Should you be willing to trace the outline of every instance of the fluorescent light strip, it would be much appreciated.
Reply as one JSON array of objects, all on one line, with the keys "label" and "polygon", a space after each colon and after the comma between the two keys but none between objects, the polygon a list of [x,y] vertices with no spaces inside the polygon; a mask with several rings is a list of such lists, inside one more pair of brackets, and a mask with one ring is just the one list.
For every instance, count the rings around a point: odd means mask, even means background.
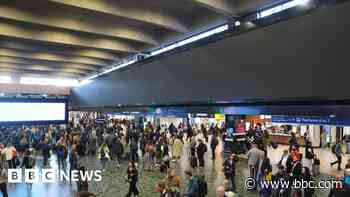
[{"label": "fluorescent light strip", "polygon": [[79,84],[78,80],[64,79],[57,79],[43,78],[25,77],[21,77],[20,80],[20,84],[38,85],[50,85],[57,86],[70,87],[79,86]]},{"label": "fluorescent light strip", "polygon": [[263,18],[277,13],[283,11],[300,5],[304,5],[308,3],[310,1],[308,0],[294,0],[271,8],[257,13],[257,19]]},{"label": "fluorescent light strip", "polygon": [[0,76],[0,83],[11,83],[12,81],[12,77],[10,76]]},{"label": "fluorescent light strip", "polygon": [[114,66],[101,72],[102,73],[95,74],[91,76],[87,77],[89,78],[84,79],[79,82],[79,85],[84,85],[90,83],[92,79],[94,79],[100,76],[111,72],[122,68],[137,62],[136,60],[133,60],[126,62],[119,65]]},{"label": "fluorescent light strip", "polygon": [[200,34],[193,36],[189,38],[175,43],[168,46],[151,52],[151,56],[154,56],[171,50],[178,47],[186,45],[191,43],[213,35],[219,33],[223,32],[228,30],[229,26],[227,25],[223,25],[218,27]]}]

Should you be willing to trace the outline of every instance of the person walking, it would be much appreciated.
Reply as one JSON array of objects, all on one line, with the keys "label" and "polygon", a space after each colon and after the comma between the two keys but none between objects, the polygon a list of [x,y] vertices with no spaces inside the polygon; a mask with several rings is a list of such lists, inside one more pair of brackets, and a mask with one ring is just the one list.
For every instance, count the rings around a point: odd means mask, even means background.
[{"label": "person walking", "polygon": [[235,162],[236,164],[235,158],[235,154],[231,154],[227,160],[223,163],[223,169],[225,176],[226,179],[231,181],[232,186],[231,190],[234,191],[236,190],[235,177]]},{"label": "person walking", "polygon": [[206,144],[205,145],[201,139],[199,139],[198,142],[199,143],[196,150],[197,152],[198,159],[199,163],[199,167],[204,167],[205,163],[204,160],[204,156],[207,151],[207,147]]},{"label": "person walking", "polygon": [[125,197],[131,197],[129,196],[134,195],[134,197],[137,197],[139,194],[138,187],[137,189],[138,175],[138,171],[134,162],[129,162],[129,167],[128,165],[126,180],[129,184],[129,190]]},{"label": "person walking", "polygon": [[332,149],[332,153],[336,156],[337,160],[333,162],[330,163],[331,167],[336,164],[338,164],[338,170],[341,170],[342,156],[343,153],[342,153],[340,141],[339,139],[335,145],[333,145]]}]

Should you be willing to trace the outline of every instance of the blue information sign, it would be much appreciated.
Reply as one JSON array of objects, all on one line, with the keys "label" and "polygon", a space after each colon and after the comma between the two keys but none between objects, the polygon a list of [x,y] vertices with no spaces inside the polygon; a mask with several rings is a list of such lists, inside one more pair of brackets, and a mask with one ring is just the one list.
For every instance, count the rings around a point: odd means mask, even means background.
[{"label": "blue information sign", "polygon": [[272,115],[271,120],[276,123],[283,123],[302,124],[308,124],[323,125],[327,125],[346,126],[350,126],[350,119],[333,117],[327,116],[298,116],[280,115]]}]

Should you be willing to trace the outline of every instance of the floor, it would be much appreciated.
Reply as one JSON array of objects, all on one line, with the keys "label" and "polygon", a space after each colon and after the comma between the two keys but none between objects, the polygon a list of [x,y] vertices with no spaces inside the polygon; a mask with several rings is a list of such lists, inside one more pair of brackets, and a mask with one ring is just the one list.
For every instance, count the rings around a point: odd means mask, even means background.
[{"label": "floor", "polygon": [[[330,162],[336,160],[336,157],[331,152],[329,148],[316,148],[315,147],[314,152],[318,157],[320,160],[321,165],[320,168],[321,173],[329,175],[334,176],[342,175],[343,171],[338,171],[336,165],[332,167],[330,166]],[[274,149],[270,148],[268,152],[269,156],[270,159],[273,164],[277,164],[278,163],[280,158],[283,151],[284,150],[288,150],[289,146],[285,145],[279,145],[277,149]],[[350,154],[346,154],[342,157],[342,168],[344,169],[347,162],[350,158]],[[301,151],[304,155],[304,149],[305,148],[301,147]],[[343,152],[345,153],[345,147],[343,147]]]},{"label": "floor", "polygon": [[[123,197],[127,193],[128,185],[124,179],[126,172],[126,161],[119,170],[114,162],[109,162],[106,167],[103,173],[103,182],[93,182],[89,184],[89,190],[102,197]],[[24,184],[9,184],[8,187],[10,197],[72,197],[75,189],[75,185],[67,183],[37,184],[33,185],[31,190]],[[217,158],[214,162],[210,158],[210,148],[206,156],[207,156],[205,168],[203,171],[205,173],[209,188],[209,197],[215,197],[215,188],[222,183],[223,179],[222,166],[221,148],[217,148],[216,152]],[[153,191],[155,184],[164,178],[165,174],[158,171],[152,172],[145,169],[145,168],[140,161],[140,180],[138,184],[140,192],[140,197],[154,197],[159,195]],[[237,174],[236,178],[238,194],[243,197],[255,197],[259,196],[256,192],[246,192],[244,185],[245,178],[248,176],[247,163],[246,159],[240,159],[237,165]],[[330,175],[335,175],[339,172],[334,168],[330,168],[328,163],[332,157],[329,151],[318,149],[314,151],[320,156],[321,162],[321,172],[324,174],[317,178],[319,179],[330,178]],[[188,146],[186,143],[182,158],[178,163],[172,163],[171,167],[175,168],[182,181],[183,190],[186,185],[186,181],[183,171],[189,168],[188,153]],[[95,157],[85,157],[80,160],[81,164],[87,167],[87,169],[101,169],[102,167],[99,161],[97,161]],[[281,155],[283,150],[288,147],[280,145],[277,149],[269,149],[269,155],[273,164],[276,164]],[[318,197],[328,196],[328,191],[326,190],[316,190]],[[55,158],[53,157],[50,162],[52,168],[57,168]],[[41,164],[41,159],[39,156],[37,164]]]}]

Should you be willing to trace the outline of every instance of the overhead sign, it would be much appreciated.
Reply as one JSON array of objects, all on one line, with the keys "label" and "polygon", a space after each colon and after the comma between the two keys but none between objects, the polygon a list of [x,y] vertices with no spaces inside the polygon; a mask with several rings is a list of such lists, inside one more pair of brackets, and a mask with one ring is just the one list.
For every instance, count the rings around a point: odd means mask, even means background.
[{"label": "overhead sign", "polygon": [[214,116],[216,120],[225,120],[225,115],[223,114],[215,114]]},{"label": "overhead sign", "polygon": [[345,118],[341,118],[326,116],[297,116],[279,115],[273,115],[271,119],[272,122],[278,123],[282,123],[301,124],[307,124],[322,125],[326,125],[345,126],[349,126],[350,124],[350,117],[349,119]]}]

